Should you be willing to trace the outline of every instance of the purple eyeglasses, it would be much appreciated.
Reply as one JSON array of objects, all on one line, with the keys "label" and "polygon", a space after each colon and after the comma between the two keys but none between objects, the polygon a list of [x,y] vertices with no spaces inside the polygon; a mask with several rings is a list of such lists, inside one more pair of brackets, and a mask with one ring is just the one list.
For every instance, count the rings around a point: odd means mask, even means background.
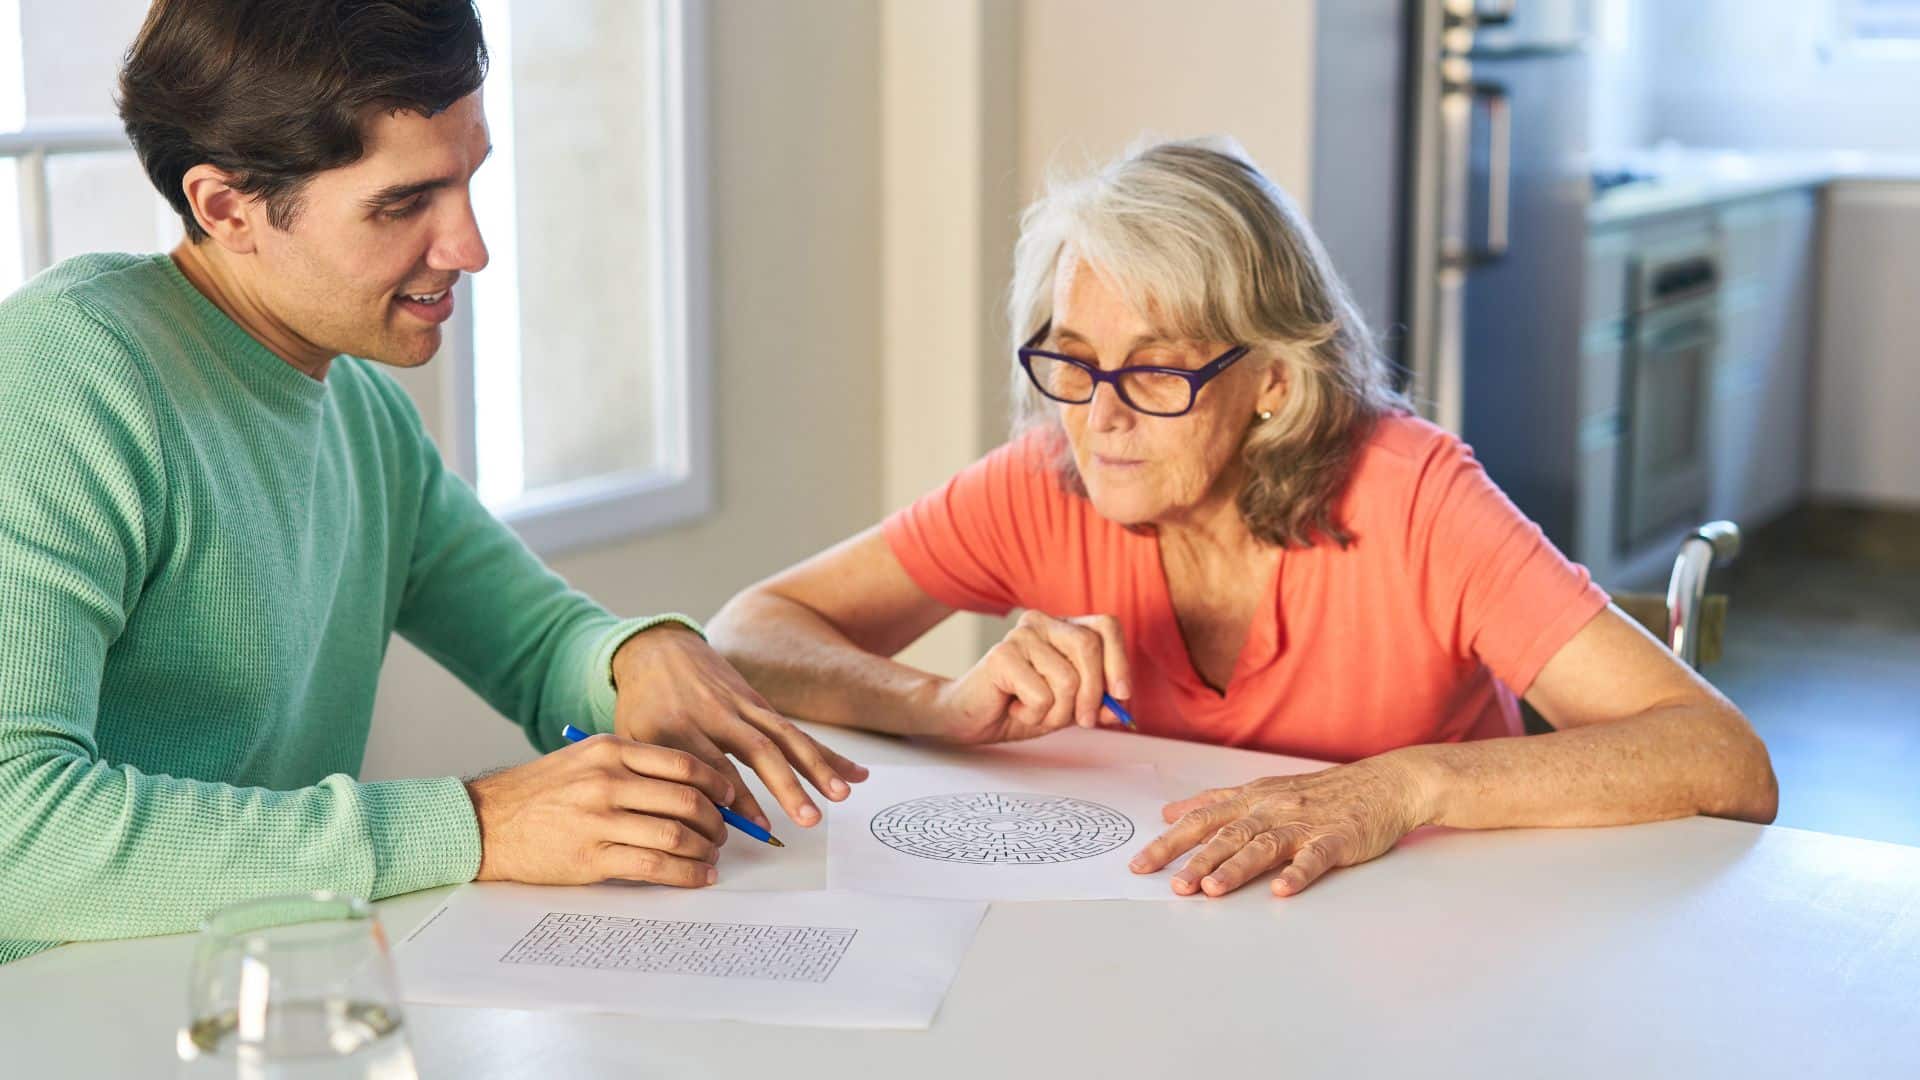
[{"label": "purple eyeglasses", "polygon": [[1091,403],[1099,384],[1111,384],[1122,402],[1138,412],[1159,417],[1178,417],[1191,411],[1202,388],[1248,352],[1248,346],[1236,346],[1195,370],[1153,366],[1127,366],[1108,372],[1080,359],[1035,348],[1052,329],[1048,323],[1017,351],[1020,363],[1039,392],[1052,400],[1068,404]]}]

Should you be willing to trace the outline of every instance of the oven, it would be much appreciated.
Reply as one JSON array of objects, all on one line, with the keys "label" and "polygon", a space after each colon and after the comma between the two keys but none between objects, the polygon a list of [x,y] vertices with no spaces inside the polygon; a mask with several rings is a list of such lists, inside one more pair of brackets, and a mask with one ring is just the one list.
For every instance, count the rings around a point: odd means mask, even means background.
[{"label": "oven", "polygon": [[1720,335],[1718,287],[1722,276],[1716,238],[1702,233],[1684,242],[1643,252],[1635,270],[1630,338],[1623,369],[1624,439],[1617,521],[1619,549],[1627,554],[1704,520],[1709,490],[1708,421],[1713,376]]}]

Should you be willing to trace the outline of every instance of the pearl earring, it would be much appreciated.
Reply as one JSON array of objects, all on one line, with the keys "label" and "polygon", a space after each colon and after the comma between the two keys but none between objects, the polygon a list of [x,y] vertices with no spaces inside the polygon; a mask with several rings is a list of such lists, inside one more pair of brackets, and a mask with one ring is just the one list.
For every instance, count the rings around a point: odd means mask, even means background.
[{"label": "pearl earring", "polygon": [[1271,420],[1273,413],[1269,410],[1261,410],[1256,413],[1258,418],[1262,422]]}]

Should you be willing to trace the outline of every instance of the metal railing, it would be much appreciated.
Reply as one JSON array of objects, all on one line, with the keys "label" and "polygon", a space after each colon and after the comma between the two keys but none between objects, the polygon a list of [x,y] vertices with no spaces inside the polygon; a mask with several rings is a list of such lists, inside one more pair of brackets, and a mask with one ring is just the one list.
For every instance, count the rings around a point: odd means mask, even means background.
[{"label": "metal railing", "polygon": [[1683,542],[1671,575],[1667,594],[1668,644],[1688,666],[1698,669],[1701,661],[1701,620],[1703,616],[1708,572],[1713,567],[1725,565],[1737,557],[1741,544],[1741,533],[1735,522],[1719,520],[1704,524]]}]

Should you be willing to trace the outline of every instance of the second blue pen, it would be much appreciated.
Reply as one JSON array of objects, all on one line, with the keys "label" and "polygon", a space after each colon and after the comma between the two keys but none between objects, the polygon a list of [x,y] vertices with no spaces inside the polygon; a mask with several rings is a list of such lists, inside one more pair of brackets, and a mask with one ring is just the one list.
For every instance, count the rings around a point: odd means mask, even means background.
[{"label": "second blue pen", "polygon": [[[755,839],[776,847],[786,846],[768,831],[724,805],[717,808],[721,816],[726,823]],[[562,728],[561,735],[572,742],[579,742],[589,737],[587,733],[569,724]]]}]

